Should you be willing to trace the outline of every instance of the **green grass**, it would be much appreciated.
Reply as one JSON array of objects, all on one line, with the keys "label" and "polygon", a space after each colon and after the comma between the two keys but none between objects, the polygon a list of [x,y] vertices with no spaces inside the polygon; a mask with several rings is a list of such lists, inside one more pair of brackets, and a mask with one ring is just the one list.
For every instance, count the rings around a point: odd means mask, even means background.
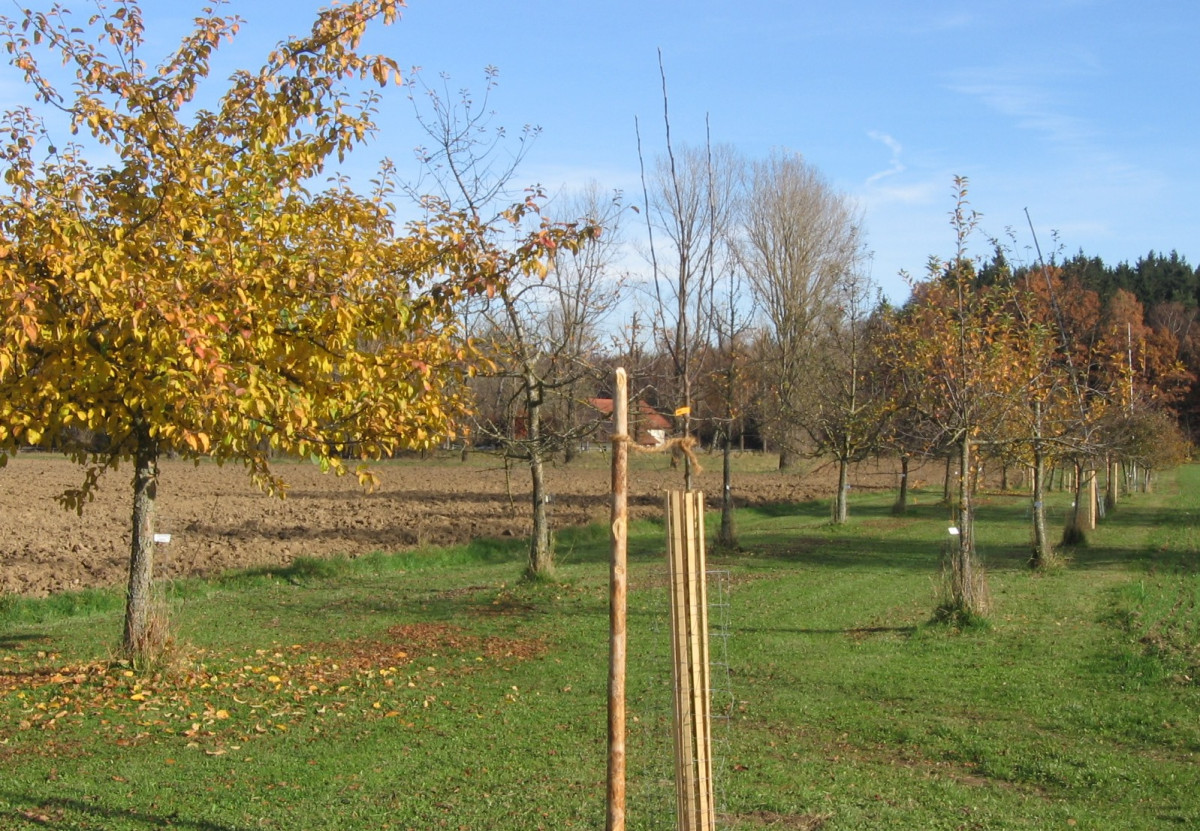
[{"label": "green grass", "polygon": [[[559,533],[560,567],[554,581],[522,583],[525,551],[521,540],[351,560],[301,559],[289,566],[164,586],[177,645],[160,666],[138,673],[111,657],[120,629],[120,596],[112,591],[0,602],[0,828],[250,830],[255,829],[601,828],[604,823],[608,609],[607,530],[601,526]],[[1127,498],[1059,571],[1029,573],[1028,501],[1012,495],[988,495],[979,503],[977,542],[988,571],[992,608],[985,625],[962,629],[932,623],[949,521],[935,494],[919,491],[907,517],[890,515],[891,493],[855,494],[849,527],[829,526],[827,502],[740,511],[742,552],[711,561],[728,593],[713,650],[729,664],[713,674],[719,827],[730,829],[1162,829],[1200,825],[1199,571],[1200,467],[1188,467],[1162,478],[1158,493]],[[674,829],[668,647],[661,524],[642,521],[630,531],[629,829]],[[1061,522],[1069,496],[1053,494],[1052,521]]]}]

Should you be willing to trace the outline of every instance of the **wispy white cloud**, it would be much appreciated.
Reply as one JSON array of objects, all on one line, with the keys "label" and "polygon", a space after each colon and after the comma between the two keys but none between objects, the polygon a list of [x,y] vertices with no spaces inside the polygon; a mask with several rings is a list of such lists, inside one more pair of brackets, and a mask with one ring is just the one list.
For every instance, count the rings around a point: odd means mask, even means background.
[{"label": "wispy white cloud", "polygon": [[870,186],[883,179],[901,173],[905,170],[905,166],[901,160],[902,146],[896,139],[889,134],[873,130],[868,133],[869,137],[885,145],[891,152],[888,168],[868,177],[866,184]]},{"label": "wispy white cloud", "polygon": [[[1035,64],[972,70],[961,74],[951,88],[957,92],[974,97],[1009,121],[1013,129],[1033,135],[1048,153],[1042,154],[1033,149],[1022,164],[1027,194],[1041,193],[1044,202],[1063,204],[1063,215],[1091,215],[1103,205],[1111,212],[1115,206],[1149,205],[1158,195],[1170,191],[1168,178],[1144,148],[1135,154],[1118,124],[1095,113],[1075,114],[1069,92],[1079,83],[1094,83],[1100,72],[1088,56],[1074,56],[1064,64]],[[1062,229],[1071,225],[1080,237],[1095,233],[1096,219],[1060,222]],[[1009,190],[1017,192],[1015,173],[1009,173]],[[1111,217],[1102,224],[1113,224]]]},{"label": "wispy white cloud", "polygon": [[959,78],[950,84],[951,90],[977,99],[990,109],[1011,120],[1017,128],[1031,131],[1056,144],[1074,146],[1086,145],[1097,138],[1097,131],[1087,119],[1069,113],[1069,107],[1062,95],[1051,91],[1055,74],[1061,77],[1065,73],[1044,67],[1015,67],[975,68],[961,72]]},{"label": "wispy white cloud", "polygon": [[874,188],[862,199],[870,205],[879,206],[891,204],[908,205],[927,205],[945,197],[946,186],[945,181],[932,182],[926,181],[900,186],[896,185]]}]

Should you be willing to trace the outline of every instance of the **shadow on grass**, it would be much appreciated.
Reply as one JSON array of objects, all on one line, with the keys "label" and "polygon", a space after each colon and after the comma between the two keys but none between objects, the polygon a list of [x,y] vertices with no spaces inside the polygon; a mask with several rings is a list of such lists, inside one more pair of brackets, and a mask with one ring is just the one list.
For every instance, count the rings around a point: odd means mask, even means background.
[{"label": "shadow on grass", "polygon": [[[750,520],[754,518],[771,519],[789,518],[815,520],[826,520],[830,518],[832,508],[829,500],[811,500],[806,502],[794,503],[785,502],[756,504],[738,509],[739,518],[745,517]],[[852,513],[858,507],[852,505]]]},{"label": "shadow on grass", "polygon": [[1103,522],[1118,525],[1166,527],[1193,527],[1200,519],[1198,512],[1185,510],[1166,510],[1159,506],[1132,504],[1128,502],[1121,502],[1107,516]]},{"label": "shadow on grass", "polygon": [[738,633],[765,634],[777,634],[781,633],[807,635],[816,635],[857,637],[880,634],[896,634],[910,637],[917,633],[918,626],[875,626],[819,629],[811,628],[779,627],[738,627]]},{"label": "shadow on grass", "polygon": [[94,614],[107,613],[124,608],[124,598],[120,591],[113,588],[88,588],[72,591],[67,591],[44,598],[9,595],[0,596],[0,625],[39,625],[49,621]]},{"label": "shadow on grass", "polygon": [[80,800],[55,797],[42,799],[27,795],[0,791],[0,796],[15,805],[25,804],[27,808],[8,812],[13,819],[22,819],[34,826],[49,828],[60,828],[67,818],[62,815],[67,812],[89,819],[106,827],[108,823],[120,821],[130,827],[165,828],[163,827],[194,829],[198,831],[250,831],[250,827],[181,817],[177,812],[160,815],[129,809],[106,808]]},{"label": "shadow on grass", "polygon": [[1135,567],[1141,570],[1166,569],[1194,572],[1200,569],[1200,563],[1195,552],[1173,549],[1144,548],[1132,550],[1126,547],[1098,545],[1092,541],[1081,545],[1064,547],[1060,552],[1068,568],[1081,569],[1110,567],[1116,565]]},{"label": "shadow on grass", "polygon": [[401,573],[409,571],[427,571],[443,567],[483,565],[493,565],[518,561],[524,557],[528,543],[520,539],[491,539],[483,538],[462,546],[390,553],[379,551],[359,557],[299,557],[285,565],[271,565],[233,572],[223,576],[219,582],[235,585],[242,582],[265,578],[280,580],[296,585],[375,573]]},{"label": "shadow on grass", "polygon": [[[415,600],[404,608],[406,615],[427,623],[452,623],[476,625],[488,620],[515,619],[527,622],[546,617],[551,611],[548,604],[540,604],[535,601],[526,601],[498,598],[491,602],[485,597],[455,597],[448,593],[448,596],[427,597]],[[555,614],[570,615],[572,610],[554,609]],[[590,614],[594,614],[596,610],[585,610]]]},{"label": "shadow on grass", "polygon": [[33,643],[44,643],[49,640],[49,636],[43,633],[37,632],[26,632],[24,633],[10,633],[0,636],[0,650],[16,650]]},{"label": "shadow on grass", "polygon": [[926,541],[903,541],[855,538],[845,541],[822,536],[795,535],[786,541],[756,544],[747,554],[728,558],[741,566],[753,569],[760,562],[770,562],[806,565],[816,567],[855,568],[911,569],[926,571],[936,566],[942,556],[937,546]]}]

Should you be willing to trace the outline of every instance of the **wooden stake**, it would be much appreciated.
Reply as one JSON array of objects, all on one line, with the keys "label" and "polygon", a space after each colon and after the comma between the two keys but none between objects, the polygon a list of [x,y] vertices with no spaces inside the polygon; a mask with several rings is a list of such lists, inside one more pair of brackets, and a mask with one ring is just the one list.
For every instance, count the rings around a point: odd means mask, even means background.
[{"label": "wooden stake", "polygon": [[672,651],[674,656],[676,777],[679,831],[710,831],[715,828],[715,802],[712,788],[710,687],[703,498],[701,491],[668,493],[669,563],[671,595]]},{"label": "wooden stake", "polygon": [[694,588],[694,613],[696,617],[696,627],[693,635],[695,660],[694,669],[696,680],[697,776],[699,786],[700,816],[699,829],[715,829],[715,806],[711,758],[711,688],[707,593],[706,581],[707,577],[704,516],[704,497],[702,492],[691,492],[690,497],[692,540],[689,549],[691,556],[690,578]]},{"label": "wooden stake", "polygon": [[690,707],[692,679],[687,660],[688,631],[687,624],[688,593],[686,559],[687,537],[683,492],[668,492],[668,531],[669,581],[671,588],[671,639],[673,660],[672,669],[674,692],[674,739],[676,766],[677,828],[684,831],[695,827],[695,804],[690,795],[696,790],[691,762],[695,755]]},{"label": "wooden stake", "polygon": [[609,746],[606,831],[625,831],[626,777],[626,715],[625,711],[627,586],[627,541],[628,401],[626,371],[619,367],[616,371],[614,395],[612,445],[610,608],[610,659],[608,711]]}]

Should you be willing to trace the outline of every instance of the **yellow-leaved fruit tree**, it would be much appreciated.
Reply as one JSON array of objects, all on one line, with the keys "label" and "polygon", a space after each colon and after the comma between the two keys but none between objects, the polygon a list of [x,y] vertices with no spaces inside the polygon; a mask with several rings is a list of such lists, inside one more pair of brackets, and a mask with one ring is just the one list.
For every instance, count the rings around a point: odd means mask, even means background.
[{"label": "yellow-leaved fruit tree", "polygon": [[[401,2],[362,0],[321,11],[307,36],[280,43],[257,71],[236,71],[217,95],[202,91],[216,50],[235,36],[240,20],[207,9],[175,51],[155,65],[144,61],[143,17],[136,2],[102,3],[85,23],[60,8],[0,19],[0,40],[31,90],[31,105],[4,113],[0,141],[6,187],[0,189],[0,463],[21,446],[64,447],[81,465],[81,485],[60,498],[65,506],[82,512],[104,471],[133,465],[133,524],[123,650],[134,659],[156,647],[150,619],[155,500],[161,454],[241,462],[264,489],[281,494],[285,485],[270,466],[273,454],[307,457],[341,474],[349,458],[366,486],[374,480],[364,463],[404,448],[426,447],[451,434],[466,405],[461,382],[471,371],[470,347],[457,327],[453,309],[469,294],[493,291],[516,273],[540,273],[549,251],[573,246],[587,231],[540,222],[534,201],[517,205],[494,220],[528,230],[501,250],[494,230],[468,214],[432,203],[422,221],[400,224],[390,203],[394,174],[386,161],[366,196],[326,169],[373,134],[375,106],[399,77],[394,60],[358,51],[367,27],[396,20]],[[83,430],[103,439],[87,445],[70,443]]]}]

